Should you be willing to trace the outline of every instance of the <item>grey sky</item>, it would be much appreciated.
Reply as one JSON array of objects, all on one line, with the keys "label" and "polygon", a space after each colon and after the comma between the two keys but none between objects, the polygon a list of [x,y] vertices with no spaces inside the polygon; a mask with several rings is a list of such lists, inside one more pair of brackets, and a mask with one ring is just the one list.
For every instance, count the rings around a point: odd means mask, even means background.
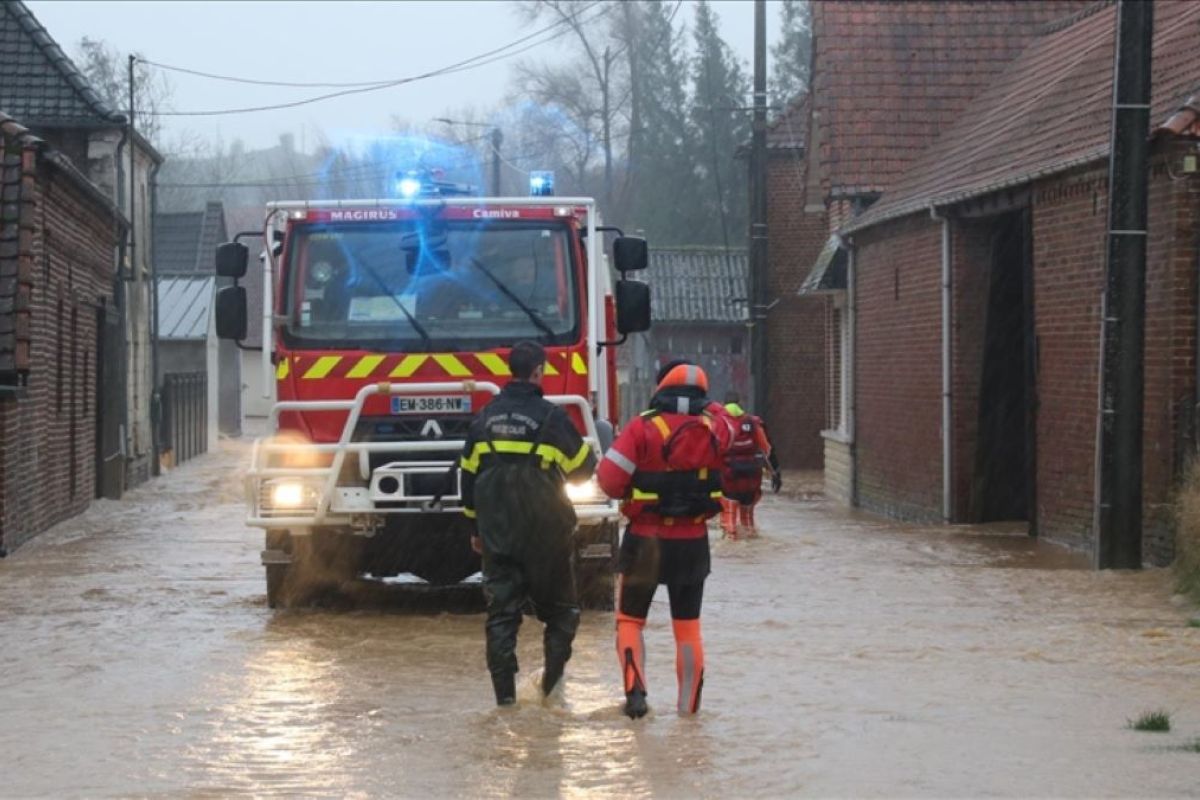
[{"label": "grey sky", "polygon": [[[123,53],[136,50],[150,60],[215,73],[262,79],[307,82],[373,81],[418,74],[491,50],[532,32],[539,26],[522,25],[510,3],[499,0],[421,2],[71,2],[36,0],[27,5],[69,54],[82,36],[105,39]],[[384,132],[394,114],[417,124],[466,106],[491,107],[505,96],[513,59],[474,69],[375,92],[334,99],[294,109],[216,117],[169,118],[165,140],[169,144],[185,129],[205,137],[218,134],[228,141],[241,137],[250,147],[272,144],[282,131],[295,131],[304,142],[305,132],[320,128],[335,138]],[[171,73],[175,110],[184,111],[275,104],[334,91],[329,89],[269,88],[222,82]],[[747,0],[717,0],[713,4],[722,22],[723,35],[749,67],[753,32],[753,4]],[[531,51],[518,58],[564,57],[569,37],[562,37],[544,52]],[[777,33],[778,3],[770,2],[768,10],[769,38]],[[695,2],[686,0],[679,14],[690,26]]]}]

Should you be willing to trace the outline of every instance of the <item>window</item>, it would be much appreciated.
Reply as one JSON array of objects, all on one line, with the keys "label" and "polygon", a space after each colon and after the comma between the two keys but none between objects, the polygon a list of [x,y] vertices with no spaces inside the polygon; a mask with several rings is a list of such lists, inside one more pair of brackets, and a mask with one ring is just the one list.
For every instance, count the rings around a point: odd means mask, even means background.
[{"label": "window", "polygon": [[844,292],[840,292],[832,298],[827,310],[827,364],[826,430],[849,436],[849,417],[850,385],[849,372],[851,360],[849,320],[846,305],[846,296]]}]

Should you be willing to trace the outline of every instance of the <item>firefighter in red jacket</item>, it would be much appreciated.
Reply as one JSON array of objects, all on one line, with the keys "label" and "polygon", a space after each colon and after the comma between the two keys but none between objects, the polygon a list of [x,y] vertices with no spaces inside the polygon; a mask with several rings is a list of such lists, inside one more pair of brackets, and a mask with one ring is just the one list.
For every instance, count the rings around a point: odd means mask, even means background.
[{"label": "firefighter in red jacket", "polygon": [[707,376],[699,366],[675,360],[660,370],[658,388],[647,411],[628,423],[606,454],[596,471],[599,484],[610,497],[623,499],[622,512],[630,521],[621,543],[618,565],[617,649],[623,674],[626,697],[625,713],[635,720],[647,714],[643,632],[652,599],[659,583],[667,586],[676,644],[679,712],[689,715],[699,710],[704,668],[704,654],[699,623],[705,579],[710,572],[710,553],[706,521],[720,512],[720,476],[725,452],[732,441],[733,429],[722,406],[707,399]]},{"label": "firefighter in red jacket", "polygon": [[770,442],[765,425],[761,419],[744,411],[739,404],[741,398],[734,392],[727,394],[725,408],[734,423],[734,440],[726,456],[722,479],[723,489],[721,524],[724,535],[732,539],[757,537],[754,510],[762,495],[762,474],[765,467],[771,474],[773,492],[778,493],[782,485],[782,478],[777,457]]}]

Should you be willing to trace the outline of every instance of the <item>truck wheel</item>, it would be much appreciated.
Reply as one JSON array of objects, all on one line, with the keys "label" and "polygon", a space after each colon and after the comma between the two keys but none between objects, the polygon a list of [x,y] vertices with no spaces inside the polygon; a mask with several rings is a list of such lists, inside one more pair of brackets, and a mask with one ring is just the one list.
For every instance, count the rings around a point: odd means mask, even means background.
[{"label": "truck wheel", "polygon": [[267,603],[270,608],[287,608],[308,605],[320,597],[341,594],[345,583],[357,577],[361,550],[360,540],[354,535],[331,530],[317,529],[306,535],[293,536],[286,530],[268,530],[266,536],[266,548],[263,554],[267,588]]},{"label": "truck wheel", "polygon": [[606,522],[595,526],[581,527],[577,535],[577,545],[575,555],[575,568],[578,594],[581,607],[589,610],[610,611],[615,608],[615,573],[619,539],[619,524],[615,522]]}]

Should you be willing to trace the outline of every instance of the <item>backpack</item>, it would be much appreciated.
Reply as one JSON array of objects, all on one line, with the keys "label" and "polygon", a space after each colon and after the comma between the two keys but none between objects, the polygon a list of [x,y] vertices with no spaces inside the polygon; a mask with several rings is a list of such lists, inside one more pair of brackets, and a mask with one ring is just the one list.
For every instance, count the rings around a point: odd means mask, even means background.
[{"label": "backpack", "polygon": [[[662,516],[675,517],[710,516],[720,511],[720,503],[712,495],[721,490],[720,453],[720,442],[712,428],[713,422],[711,415],[704,413],[687,419],[667,436],[661,448],[661,458],[667,469],[654,479],[659,499],[647,509]],[[702,478],[702,469],[707,471]]]},{"label": "backpack", "polygon": [[[478,530],[488,554],[520,559],[541,554],[548,555],[569,547],[577,521],[574,508],[566,496],[561,481],[552,468],[543,470],[540,458],[535,455],[498,453],[489,428],[485,425],[485,436],[493,454],[488,465],[476,479],[474,493]],[[535,454],[549,427],[549,413],[543,420],[532,447]]]}]

